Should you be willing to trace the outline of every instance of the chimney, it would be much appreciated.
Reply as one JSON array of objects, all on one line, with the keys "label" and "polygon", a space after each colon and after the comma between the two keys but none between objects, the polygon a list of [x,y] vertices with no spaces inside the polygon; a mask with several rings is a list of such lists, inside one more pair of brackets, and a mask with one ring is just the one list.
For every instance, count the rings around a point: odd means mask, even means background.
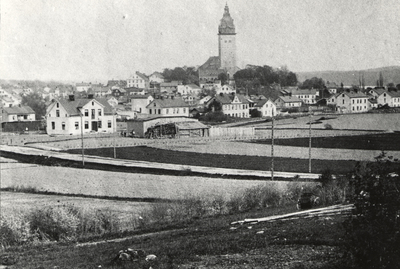
[{"label": "chimney", "polygon": [[69,95],[69,101],[74,101],[75,99],[74,95]]},{"label": "chimney", "polygon": [[88,99],[93,99],[94,97],[94,95],[92,94],[88,94]]}]

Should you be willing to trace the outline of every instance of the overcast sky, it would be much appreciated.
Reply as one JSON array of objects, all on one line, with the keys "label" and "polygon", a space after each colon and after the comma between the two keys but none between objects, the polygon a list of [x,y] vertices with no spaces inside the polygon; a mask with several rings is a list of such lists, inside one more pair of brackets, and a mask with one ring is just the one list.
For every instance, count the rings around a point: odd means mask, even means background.
[{"label": "overcast sky", "polygon": [[217,29],[227,1],[237,32],[237,63],[242,69],[246,64],[265,65],[277,67],[285,65],[292,71],[357,70],[387,66],[400,65],[400,0],[215,0],[18,0],[1,0],[0,78],[11,79],[21,79],[62,80],[102,82],[111,79],[126,79],[137,70],[147,74],[178,66],[194,66],[203,64],[209,57],[218,55]]}]

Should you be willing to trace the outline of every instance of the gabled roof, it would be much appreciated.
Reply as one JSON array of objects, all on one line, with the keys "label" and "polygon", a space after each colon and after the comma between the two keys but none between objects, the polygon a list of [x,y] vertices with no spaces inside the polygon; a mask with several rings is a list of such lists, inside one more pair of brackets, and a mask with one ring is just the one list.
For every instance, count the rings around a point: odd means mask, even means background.
[{"label": "gabled roof", "polygon": [[378,95],[380,95],[386,92],[386,90],[381,88],[375,88],[377,89],[373,89],[369,90],[372,91],[376,93]]},{"label": "gabled roof", "polygon": [[294,96],[279,96],[278,99],[282,99],[281,100],[286,103],[298,102],[302,102],[302,100]]},{"label": "gabled roof", "polygon": [[231,104],[235,97],[238,97],[239,101],[244,104],[248,104],[249,103],[248,99],[244,96],[239,94],[219,94],[214,97],[216,101],[220,102],[222,104]]},{"label": "gabled roof", "polygon": [[175,125],[181,130],[185,130],[202,129],[208,129],[209,127],[198,121],[186,121],[184,122],[176,122]]},{"label": "gabled roof", "polygon": [[197,89],[201,90],[201,88],[195,84],[187,84],[189,85],[185,85],[191,87],[193,89]]},{"label": "gabled roof", "polygon": [[258,101],[254,106],[255,107],[263,107],[265,104],[266,103],[269,101],[272,103],[273,103],[272,100],[268,99],[262,99]]},{"label": "gabled roof", "polygon": [[60,103],[60,105],[68,112],[66,113],[72,116],[80,116],[81,114],[78,108],[81,108],[93,100],[95,100],[101,104],[104,108],[104,114],[112,114],[112,108],[110,104],[108,103],[106,98],[95,98],[91,99],[77,99],[73,101],[71,101],[67,99],[61,99],[56,101]]},{"label": "gabled roof", "polygon": [[152,107],[155,102],[158,106],[159,107],[165,108],[182,107],[189,107],[189,106],[185,101],[180,98],[174,98],[172,99],[169,98],[165,99],[154,99],[150,104],[145,107],[149,108]]},{"label": "gabled roof", "polygon": [[164,82],[160,83],[160,87],[177,87],[179,85],[178,81],[172,81],[170,82]]},{"label": "gabled roof", "polygon": [[160,78],[164,79],[164,77],[161,73],[156,71],[157,72],[155,72],[149,76],[156,76]]},{"label": "gabled roof", "polygon": [[131,100],[136,99],[147,99],[152,95],[148,94],[143,94],[145,95],[134,95],[130,96],[130,98]]},{"label": "gabled roof", "polygon": [[148,77],[144,74],[137,71],[136,74],[137,75],[143,79],[146,80],[148,80]]},{"label": "gabled roof", "polygon": [[26,114],[35,114],[34,110],[31,107],[27,106],[15,106],[11,107],[4,107],[3,110],[5,112],[8,114],[19,114],[17,115]]},{"label": "gabled roof", "polygon": [[353,92],[355,91],[348,92],[344,91],[346,92],[342,92],[341,94],[345,94],[346,95],[350,98],[366,98],[369,97],[365,94],[361,92]]},{"label": "gabled roof", "polygon": [[128,88],[124,88],[125,92],[129,93],[134,92],[142,92],[145,90],[143,89],[142,89],[134,87],[130,87]]},{"label": "gabled roof", "polygon": [[213,56],[209,58],[204,64],[199,67],[199,70],[219,70],[221,66],[221,64],[219,56]]},{"label": "gabled roof", "polygon": [[400,91],[389,91],[386,93],[392,97],[400,97]]},{"label": "gabled roof", "polygon": [[292,95],[315,95],[317,91],[316,89],[295,89],[291,90]]}]

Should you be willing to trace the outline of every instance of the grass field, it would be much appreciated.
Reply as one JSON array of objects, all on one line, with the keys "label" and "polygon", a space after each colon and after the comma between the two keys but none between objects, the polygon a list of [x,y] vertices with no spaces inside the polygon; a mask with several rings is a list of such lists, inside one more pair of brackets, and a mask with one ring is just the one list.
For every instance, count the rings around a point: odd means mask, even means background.
[{"label": "grass field", "polygon": [[[312,147],[319,148],[353,149],[370,150],[393,151],[400,151],[400,132],[391,133],[368,135],[351,136],[329,137],[318,137],[312,138]],[[309,147],[309,138],[293,138],[291,139],[275,139],[274,142],[277,145],[289,146],[304,147]],[[271,139],[263,140],[249,141],[253,143],[266,144],[271,144]]]},{"label": "grass field", "polygon": [[[231,155],[229,154],[216,154],[200,153],[185,151],[168,150],[143,146],[132,147],[118,148],[117,158],[124,159],[177,164],[228,168],[254,170],[259,170],[270,171],[272,157],[260,156]],[[357,162],[346,160],[312,160],[312,173],[320,173],[328,168],[337,173],[347,173],[353,171]],[[275,171],[293,172],[308,172],[309,163],[307,159],[301,159],[278,157],[274,157],[274,167]],[[113,148],[103,148],[99,149],[85,149],[85,154],[106,157],[113,157]],[[69,150],[66,152],[80,154],[81,150]]]},{"label": "grass field", "polygon": [[[18,261],[15,268],[100,268],[145,268],[141,262],[129,262],[118,264],[110,262],[119,250],[128,248],[141,249],[156,255],[158,259],[157,263],[153,268],[253,268],[341,268],[343,254],[341,247],[344,234],[341,224],[342,217],[304,219],[282,222],[258,224],[251,229],[244,227],[234,230],[230,229],[229,223],[246,218],[281,214],[293,211],[293,206],[283,208],[269,208],[261,211],[196,220],[187,224],[179,230],[145,236],[139,236],[116,242],[89,245],[78,247],[72,244],[56,244],[28,247],[9,248],[4,251],[2,255],[8,255]],[[262,234],[256,232],[261,231],[267,231]]]}]

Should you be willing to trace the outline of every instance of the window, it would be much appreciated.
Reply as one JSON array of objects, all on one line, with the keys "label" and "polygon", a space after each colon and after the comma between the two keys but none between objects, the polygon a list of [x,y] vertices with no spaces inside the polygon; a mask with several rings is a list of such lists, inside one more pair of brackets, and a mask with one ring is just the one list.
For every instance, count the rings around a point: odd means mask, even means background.
[{"label": "window", "polygon": [[108,128],[111,128],[112,127],[112,123],[111,120],[108,120]]},{"label": "window", "polygon": [[102,121],[98,121],[98,127],[99,129],[102,128]]},{"label": "window", "polygon": [[79,128],[79,122],[75,122],[75,129],[78,130]]},{"label": "window", "polygon": [[65,130],[65,122],[62,122],[62,130]]},{"label": "window", "polygon": [[152,114],[152,109],[149,109],[149,114]]},{"label": "window", "polygon": [[85,129],[89,129],[89,122],[87,121],[85,121],[84,125],[85,123]]},{"label": "window", "polygon": [[86,117],[89,116],[89,112],[88,109],[85,109],[84,114]]},{"label": "window", "polygon": [[24,118],[25,120],[29,118],[28,117],[27,115],[24,115]]},{"label": "window", "polygon": [[161,109],[158,109],[158,114],[161,114]]},{"label": "window", "polygon": [[55,130],[55,122],[51,122],[52,128],[52,130]]},{"label": "window", "polygon": [[94,106],[94,101],[92,101],[92,106]]},{"label": "window", "polygon": [[100,109],[98,109],[98,116],[102,116],[102,110]]},{"label": "window", "polygon": [[59,108],[59,103],[58,104],[57,102],[56,107]]},{"label": "window", "polygon": [[60,117],[60,111],[58,110],[56,110],[56,117]]},{"label": "window", "polygon": [[166,109],[166,114],[169,114],[169,109]]},{"label": "window", "polygon": [[92,109],[91,112],[91,119],[95,119],[95,109]]},{"label": "window", "polygon": [[183,113],[186,113],[186,108],[183,108]]}]

